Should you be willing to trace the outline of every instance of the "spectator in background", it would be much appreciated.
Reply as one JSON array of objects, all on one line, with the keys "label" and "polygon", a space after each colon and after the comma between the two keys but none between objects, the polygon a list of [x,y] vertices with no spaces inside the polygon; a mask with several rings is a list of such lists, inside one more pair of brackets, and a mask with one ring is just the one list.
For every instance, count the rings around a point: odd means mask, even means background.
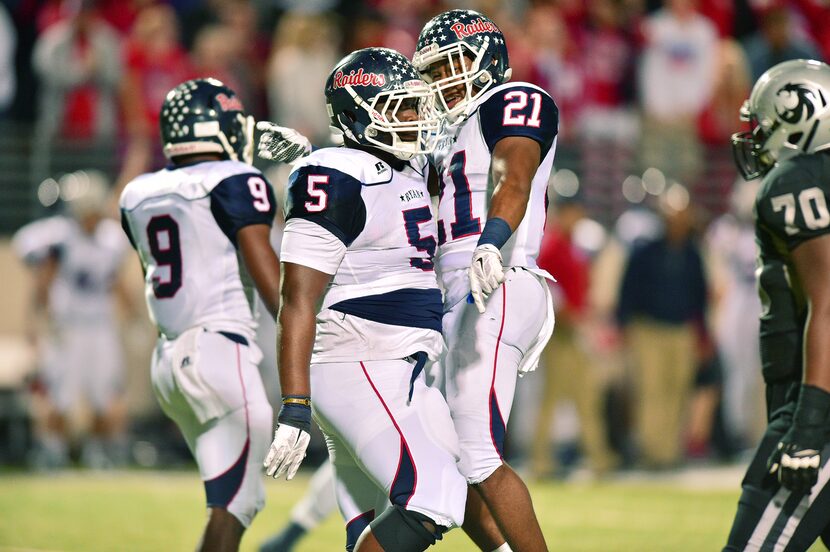
[{"label": "spectator in background", "polygon": [[59,216],[32,222],[14,235],[13,246],[20,258],[33,269],[34,292],[29,327],[30,340],[37,346],[46,408],[37,440],[33,461],[35,467],[45,469],[65,466],[68,461],[69,419],[84,399],[93,414],[91,434],[83,444],[81,460],[84,465],[100,469],[124,464],[127,458],[123,399],[124,383],[124,362],[115,314],[116,293],[132,315],[137,311],[117,279],[129,246],[117,222],[106,217],[108,187],[104,176],[96,171],[80,171],[61,178],[62,192],[68,199],[69,216]]},{"label": "spectator in background", "polygon": [[589,140],[607,138],[625,141],[632,138],[637,126],[631,123],[626,107],[630,91],[627,82],[632,73],[634,61],[634,46],[632,38],[624,26],[624,11],[617,0],[588,0],[587,5],[587,21],[575,38],[579,55],[579,64],[583,69],[583,86],[581,92],[582,111],[579,122],[580,133]]},{"label": "spectator in background", "polygon": [[633,92],[632,78],[635,59],[633,37],[625,27],[626,13],[619,0],[589,0],[586,4],[587,20],[575,35],[578,64],[582,69],[583,83],[579,100],[581,107],[576,120],[571,119],[579,138],[578,144],[582,167],[580,176],[593,197],[607,205],[619,199],[619,192],[609,189],[624,180],[633,168],[632,160],[639,137],[639,119],[635,110],[631,108],[629,100]]},{"label": "spectator in background", "polygon": [[119,187],[137,175],[147,171],[153,166],[163,163],[160,152],[154,153],[153,145],[157,134],[159,111],[167,92],[191,75],[192,69],[187,53],[179,43],[177,21],[173,10],[169,5],[159,4],[146,7],[140,12],[124,49],[126,72],[121,83],[120,92],[128,136],[128,144],[123,165],[117,183]]},{"label": "spectator in background", "polygon": [[699,130],[701,138],[705,143],[720,147],[728,143],[731,135],[740,124],[738,113],[744,100],[748,97],[751,85],[749,64],[743,50],[735,40],[729,39],[722,39],[718,45],[713,92],[711,99],[699,120]]},{"label": "spectator in background", "polygon": [[675,466],[681,459],[681,432],[685,409],[691,390],[697,364],[695,324],[703,320],[707,296],[707,284],[701,256],[693,237],[693,215],[688,203],[688,194],[679,193],[683,188],[671,187],[661,201],[661,213],[664,223],[664,234],[657,239],[634,247],[630,254],[624,274],[617,306],[617,322],[622,331],[633,362],[635,397],[635,424],[641,450],[641,460],[645,467],[659,469]]},{"label": "spectator in background", "polygon": [[340,57],[336,47],[339,38],[336,28],[331,20],[323,15],[294,12],[284,15],[274,31],[274,48],[268,66],[268,79],[267,86],[271,118],[282,125],[294,128],[308,137],[314,144],[325,144],[330,142],[329,121],[325,108],[324,85],[327,77]]},{"label": "spectator in background", "polygon": [[655,167],[670,177],[686,184],[695,183],[702,167],[702,153],[696,129],[697,118],[708,102],[713,90],[715,74],[717,34],[714,25],[696,11],[696,0],[665,0],[663,8],[645,19],[642,29],[644,43],[640,62],[639,83],[643,120],[641,147],[641,168]]},{"label": "spectator in background", "polygon": [[723,412],[727,433],[737,441],[736,450],[748,448],[759,439],[765,428],[765,414],[762,402],[757,399],[763,395],[759,338],[759,324],[761,308],[755,276],[757,254],[755,240],[753,208],[759,181],[746,181],[738,179],[732,193],[730,211],[716,219],[707,230],[706,240],[714,303],[714,336],[723,362]]},{"label": "spectator in background", "polygon": [[122,65],[118,54],[120,44],[118,34],[98,17],[93,0],[82,0],[74,4],[77,10],[68,17],[48,27],[38,38],[33,50],[33,68],[41,83],[40,104],[36,133],[39,144],[46,144],[57,136],[74,140],[110,140],[115,136],[117,128],[117,88],[122,72]]},{"label": "spectator in background", "polygon": [[17,42],[17,35],[13,21],[7,9],[4,5],[0,4],[0,119],[4,118],[6,113],[14,99],[16,90],[15,57]]},{"label": "spectator in background", "polygon": [[770,7],[760,13],[760,29],[746,41],[745,46],[752,73],[752,81],[757,80],[767,69],[781,62],[796,59],[822,59],[816,47],[803,35],[799,36],[791,23],[791,18],[789,8],[786,4],[773,3]]},{"label": "spectator in background", "polygon": [[[234,46],[235,38],[233,32],[225,26],[220,24],[215,24],[202,27],[195,38],[191,55],[191,59],[194,74],[200,78],[215,78],[226,84],[230,88],[234,90],[244,89],[237,80],[234,71],[234,65],[237,60]],[[243,106],[247,103],[249,98],[243,97]]]},{"label": "spectator in background", "polygon": [[532,48],[531,75],[529,80],[549,92],[556,102],[561,114],[559,133],[559,140],[566,139],[575,132],[583,97],[583,75],[573,38],[557,10],[549,5],[529,9],[526,15],[525,36]]},{"label": "spectator in background", "polygon": [[585,218],[585,210],[580,199],[557,196],[555,206],[555,217],[549,220],[538,259],[539,267],[546,270],[556,278],[556,284],[552,284],[556,314],[556,329],[545,349],[543,358],[545,377],[532,451],[532,472],[538,477],[550,476],[555,472],[550,439],[554,411],[557,404],[564,400],[573,401],[579,417],[581,449],[587,459],[589,467],[595,474],[604,474],[617,464],[614,455],[609,449],[602,412],[602,393],[588,350],[588,302],[590,261],[573,241],[573,232],[578,223]]}]

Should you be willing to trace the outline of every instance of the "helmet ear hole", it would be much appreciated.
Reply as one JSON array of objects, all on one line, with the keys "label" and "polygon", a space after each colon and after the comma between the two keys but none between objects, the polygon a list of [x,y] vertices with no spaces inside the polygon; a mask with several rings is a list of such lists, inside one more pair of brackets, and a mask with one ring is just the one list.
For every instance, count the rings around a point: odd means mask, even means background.
[{"label": "helmet ear hole", "polygon": [[787,142],[793,145],[797,145],[800,141],[803,136],[803,132],[795,132],[797,133],[793,133],[788,137]]},{"label": "helmet ear hole", "polygon": [[479,88],[483,88],[488,85],[492,79],[492,77],[489,72],[483,71],[480,75],[475,78],[473,82],[473,85]]}]

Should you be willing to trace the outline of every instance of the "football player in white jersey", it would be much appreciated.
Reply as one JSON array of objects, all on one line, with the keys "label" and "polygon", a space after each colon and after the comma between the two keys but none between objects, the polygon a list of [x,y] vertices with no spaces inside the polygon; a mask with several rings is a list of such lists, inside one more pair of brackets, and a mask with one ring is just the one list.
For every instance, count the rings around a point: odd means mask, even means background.
[{"label": "football player in white jersey", "polygon": [[[547,273],[536,266],[546,215],[546,188],[552,167],[558,129],[558,109],[549,94],[531,83],[508,83],[511,71],[504,36],[492,20],[471,10],[450,10],[431,19],[421,31],[413,63],[434,90],[447,127],[432,159],[440,177],[437,265],[445,292],[443,325],[448,351],[443,363],[446,394],[461,447],[460,470],[485,502],[512,550],[546,550],[546,544],[534,512],[530,495],[520,477],[502,460],[504,437],[518,376],[537,367],[539,356],[553,329],[554,318]],[[468,504],[468,532],[482,548],[490,549],[503,543],[501,535],[476,521],[475,495]],[[483,534],[476,535],[476,524]]]},{"label": "football player in white jersey", "polygon": [[324,88],[332,126],[343,132],[345,147],[319,149],[295,165],[289,179],[285,209],[286,223],[281,250],[284,275],[278,351],[284,408],[295,417],[281,419],[266,463],[268,475],[293,477],[305,453],[311,394],[315,419],[325,434],[336,476],[335,488],[338,504],[347,523],[347,550],[423,551],[463,519],[467,486],[457,467],[457,440],[447,404],[439,391],[426,385],[422,370],[426,361],[438,359],[444,348],[441,332],[442,304],[432,258],[437,242],[427,186],[428,163],[422,155],[432,150],[439,121],[434,113],[434,96],[404,55],[383,47],[355,51],[336,64]]},{"label": "football player in white jersey", "polygon": [[84,441],[81,457],[82,464],[94,468],[105,468],[124,463],[126,458],[123,409],[124,363],[116,316],[115,299],[129,297],[121,289],[118,276],[130,247],[116,221],[105,216],[109,192],[106,178],[96,171],[78,171],[61,177],[67,191],[76,194],[66,205],[69,216],[56,216],[36,221],[21,228],[14,236],[13,247],[22,260],[34,271],[34,295],[32,303],[32,338],[38,345],[41,375],[48,412],[37,437],[38,441],[33,460],[35,467],[44,468],[63,467],[67,462],[68,416],[83,398],[92,412],[91,435]]},{"label": "football player in white jersey", "polygon": [[151,368],[152,387],[164,412],[178,424],[197,462],[204,485],[209,516],[199,550],[236,551],[244,531],[264,504],[265,494],[259,467],[269,445],[273,411],[267,400],[257,366],[261,353],[254,343],[255,327],[252,280],[272,317],[277,313],[279,297],[279,261],[268,239],[276,207],[272,187],[252,165],[251,121],[234,92],[213,78],[186,81],[169,92],[161,108],[160,121],[164,152],[172,163],[165,169],[137,177],[126,186],[120,200],[123,227],[139,255],[145,274],[145,292],[150,314],[160,333]]},{"label": "football player in white jersey", "polygon": [[[526,486],[502,458],[504,438],[518,375],[533,370],[553,330],[554,314],[547,280],[552,277],[536,265],[546,214],[546,189],[552,167],[558,129],[558,109],[549,94],[532,83],[509,83],[510,71],[504,36],[488,17],[470,10],[450,10],[431,19],[421,32],[413,63],[432,86],[445,123],[432,161],[439,178],[438,256],[436,262],[445,293],[443,327],[448,349],[443,365],[444,387],[461,447],[460,469],[474,490],[468,498],[464,529],[482,550],[543,550],[546,546]],[[259,156],[288,163],[312,150],[307,140],[292,129],[265,124]]]}]

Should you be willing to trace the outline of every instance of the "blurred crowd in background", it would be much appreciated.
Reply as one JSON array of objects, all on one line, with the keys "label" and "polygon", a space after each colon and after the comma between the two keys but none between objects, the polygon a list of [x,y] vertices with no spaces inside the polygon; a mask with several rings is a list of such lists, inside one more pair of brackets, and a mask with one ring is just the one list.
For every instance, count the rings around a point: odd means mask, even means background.
[{"label": "blurred crowd in background", "polygon": [[[72,425],[73,401],[60,413],[38,375],[44,371],[44,342],[60,342],[61,334],[84,323],[77,318],[55,319],[49,286],[78,285],[78,275],[58,268],[67,258],[33,255],[26,239],[11,237],[24,223],[61,213],[77,218],[76,201],[98,217],[84,236],[96,236],[96,225],[116,215],[113,202],[98,194],[91,209],[89,196],[102,180],[115,194],[132,176],[164,166],[158,135],[158,110],[167,91],[187,78],[215,76],[236,90],[251,115],[297,129],[321,146],[330,140],[322,86],[331,68],[348,50],[387,45],[411,57],[421,27],[432,15],[451,8],[475,8],[495,20],[506,34],[514,80],[533,82],[549,91],[560,108],[560,134],[550,189],[551,206],[540,264],[556,277],[557,328],[539,372],[525,377],[511,424],[510,456],[538,477],[563,476],[580,467],[600,476],[624,467],[671,469],[693,459],[732,459],[755,444],[765,423],[757,344],[758,301],[755,289],[752,214],[755,184],[737,180],[728,138],[741,127],[737,112],[758,75],[787,58],[830,58],[830,4],[818,0],[172,0],[4,0],[0,7],[0,261],[5,280],[0,301],[9,315],[0,328],[0,442],[0,461],[56,464],[77,458],[94,467],[131,463],[153,465],[187,457],[183,443],[158,413],[147,384],[153,335],[141,304],[141,273],[133,257],[95,288],[107,302],[124,281],[121,306],[111,306],[112,317],[94,322],[121,332],[86,332],[84,339],[113,339],[122,376],[107,404],[86,401],[87,417]],[[273,353],[263,361],[263,374],[274,396],[278,396]],[[261,349],[273,352],[274,326],[263,319]],[[72,426],[92,427],[93,446],[85,448]],[[258,162],[279,190],[286,172]],[[45,271],[43,258],[55,258],[57,265]],[[38,307],[50,321],[33,322]],[[41,445],[58,456],[33,454]]]}]

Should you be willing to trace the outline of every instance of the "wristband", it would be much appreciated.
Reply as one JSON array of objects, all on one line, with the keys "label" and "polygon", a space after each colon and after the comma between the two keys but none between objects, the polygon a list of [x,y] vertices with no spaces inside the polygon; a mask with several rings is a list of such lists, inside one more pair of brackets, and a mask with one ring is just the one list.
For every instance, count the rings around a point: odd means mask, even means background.
[{"label": "wristband", "polygon": [[311,408],[307,405],[289,403],[282,406],[279,412],[278,419],[278,423],[292,426],[297,428],[310,434],[311,416]]},{"label": "wristband", "polygon": [[509,224],[503,218],[495,217],[487,220],[478,242],[479,246],[487,244],[493,245],[499,249],[505,244],[512,234]]},{"label": "wristband", "polygon": [[310,397],[305,396],[293,395],[289,395],[282,398],[282,404],[297,404],[307,406],[311,406],[311,401]]},{"label": "wristband", "polygon": [[822,389],[812,385],[802,383],[799,395],[797,406],[794,415],[794,424],[801,427],[814,427],[819,426],[827,429],[830,419],[830,393]]}]

